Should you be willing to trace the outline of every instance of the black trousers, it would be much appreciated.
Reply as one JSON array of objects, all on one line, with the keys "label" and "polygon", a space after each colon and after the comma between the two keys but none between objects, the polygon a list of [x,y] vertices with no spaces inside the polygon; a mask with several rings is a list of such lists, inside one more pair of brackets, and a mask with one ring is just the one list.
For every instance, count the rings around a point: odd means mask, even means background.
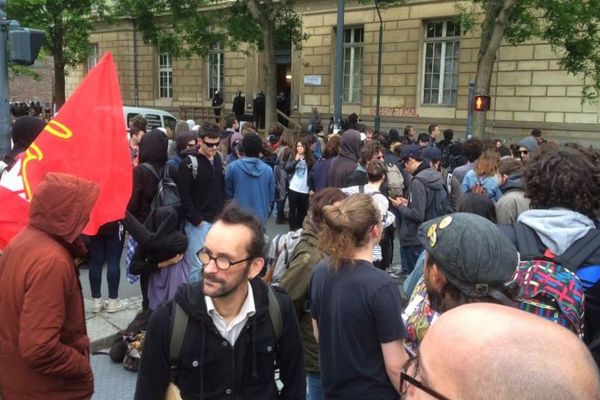
[{"label": "black trousers", "polygon": [[300,193],[289,189],[288,192],[289,206],[289,210],[288,219],[290,230],[293,231],[301,228],[304,220],[306,216],[308,210],[309,200],[309,195],[306,193]]}]

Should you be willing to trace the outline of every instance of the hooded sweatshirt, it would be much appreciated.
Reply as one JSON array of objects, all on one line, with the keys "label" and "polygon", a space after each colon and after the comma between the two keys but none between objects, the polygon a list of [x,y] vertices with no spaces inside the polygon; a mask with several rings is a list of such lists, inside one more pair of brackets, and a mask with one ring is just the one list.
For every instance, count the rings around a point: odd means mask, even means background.
[{"label": "hooded sweatshirt", "polygon": [[[140,143],[139,158],[139,163],[133,170],[133,185],[132,194],[127,208],[140,222],[144,222],[151,210],[151,203],[156,193],[158,183],[158,179],[141,163],[148,163],[160,174],[167,160],[167,154],[168,140],[165,134],[157,129],[155,129],[144,135]],[[169,169],[169,175],[173,178],[177,172],[173,169]]]},{"label": "hooded sweatshirt", "polygon": [[424,161],[418,168],[413,177],[409,191],[408,206],[398,208],[403,218],[400,230],[399,239],[402,246],[415,246],[420,244],[417,238],[418,226],[429,218],[431,211],[427,208],[433,206],[433,197],[436,191],[442,189],[444,183],[441,173],[433,168],[429,168]]},{"label": "hooded sweatshirt", "polygon": [[523,186],[523,176],[522,171],[509,176],[507,181],[499,188],[504,194],[496,203],[497,223],[510,225],[516,222],[519,215],[530,209],[530,200],[525,197]]},{"label": "hooded sweatshirt", "polygon": [[332,161],[329,171],[329,179],[328,186],[333,187],[343,188],[346,184],[347,179],[354,171],[357,167],[360,156],[360,134],[357,130],[349,129],[342,135],[339,153]]},{"label": "hooded sweatshirt", "polygon": [[234,199],[238,205],[248,210],[258,217],[265,227],[271,210],[275,195],[275,181],[272,168],[258,158],[250,157],[245,157],[236,160],[227,166],[225,177],[225,181],[226,195],[227,199]]},{"label": "hooded sweatshirt", "polygon": [[[259,279],[252,279],[251,283],[256,312],[249,317],[233,347],[219,334],[208,312],[202,289],[202,283],[182,286],[173,299],[190,317],[185,337],[181,349],[181,368],[177,383],[183,398],[208,400],[217,399],[269,400],[282,399],[304,399],[306,395],[303,366],[302,346],[298,324],[291,300],[283,293],[275,290],[281,309],[283,328],[277,344],[268,310],[268,294],[266,285]],[[135,400],[163,400],[170,380],[170,367],[168,353],[171,334],[170,325],[174,301],[170,301],[157,309],[151,316],[144,345],[144,354],[138,374]],[[274,378],[274,359],[277,354],[283,388],[279,394]]]},{"label": "hooded sweatshirt", "polygon": [[595,228],[594,222],[586,216],[575,211],[559,208],[555,208],[545,210],[541,209],[537,210],[529,210],[523,213],[519,216],[518,221],[532,228],[538,235],[543,244],[557,256],[562,254],[576,241],[586,235],[588,231]]},{"label": "hooded sweatshirt", "polygon": [[539,147],[539,146],[536,139],[532,136],[529,136],[525,138],[518,142],[518,145],[524,147],[531,153],[538,151]]},{"label": "hooded sweatshirt", "polygon": [[99,189],[97,184],[71,175],[56,173],[48,173],[38,187],[30,204],[29,225],[11,240],[0,258],[0,357],[0,386],[3,400],[24,399],[89,399],[93,392],[93,378],[89,358],[89,339],[86,333],[83,300],[74,258],[84,255],[84,247],[77,239],[88,222],[90,213],[98,197]]}]

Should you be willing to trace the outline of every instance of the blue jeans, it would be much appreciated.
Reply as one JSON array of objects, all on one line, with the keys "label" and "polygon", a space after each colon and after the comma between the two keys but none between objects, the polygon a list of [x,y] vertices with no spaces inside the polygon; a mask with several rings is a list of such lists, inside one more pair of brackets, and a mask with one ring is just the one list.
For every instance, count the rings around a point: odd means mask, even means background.
[{"label": "blue jeans", "polygon": [[306,372],[307,380],[307,393],[306,400],[324,400],[324,396],[322,390],[321,382],[320,377],[320,373],[316,372]]},{"label": "blue jeans", "polygon": [[118,231],[113,234],[107,235],[96,235],[91,237],[89,247],[90,255],[89,266],[89,278],[92,297],[97,298],[101,298],[101,292],[102,270],[105,262],[107,266],[107,278],[109,298],[114,299],[118,298],[118,293],[120,277],[120,259],[124,243]]},{"label": "blue jeans", "polygon": [[206,236],[212,225],[209,223],[204,221],[197,226],[195,226],[188,222],[185,223],[185,231],[188,241],[188,246],[184,255],[184,257],[188,263],[190,268],[189,279],[189,283],[195,283],[200,281],[203,267],[196,255],[199,250],[203,247],[206,237]]},{"label": "blue jeans", "polygon": [[402,267],[402,271],[406,274],[410,274],[413,270],[420,255],[423,250],[423,247],[419,245],[415,245],[413,246],[401,246],[400,251],[401,251]]}]

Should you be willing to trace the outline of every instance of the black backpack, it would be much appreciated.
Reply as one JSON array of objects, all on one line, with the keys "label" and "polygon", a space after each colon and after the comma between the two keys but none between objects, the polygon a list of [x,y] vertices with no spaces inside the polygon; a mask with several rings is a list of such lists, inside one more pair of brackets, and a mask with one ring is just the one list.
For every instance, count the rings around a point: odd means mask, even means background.
[{"label": "black backpack", "polygon": [[152,173],[158,181],[157,190],[151,205],[151,211],[161,207],[173,207],[177,209],[180,208],[182,203],[179,191],[176,183],[169,175],[168,166],[166,165],[161,171],[160,175],[152,165],[148,163],[139,164],[144,167]]}]

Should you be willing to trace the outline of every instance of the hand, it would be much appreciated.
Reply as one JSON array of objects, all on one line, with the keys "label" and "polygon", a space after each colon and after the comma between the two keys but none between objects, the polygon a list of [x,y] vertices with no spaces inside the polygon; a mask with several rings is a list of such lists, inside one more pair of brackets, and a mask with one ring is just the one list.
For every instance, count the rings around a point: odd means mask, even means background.
[{"label": "hand", "polygon": [[158,263],[158,267],[160,268],[164,268],[169,267],[179,262],[183,258],[183,254],[178,254],[172,258]]},{"label": "hand", "polygon": [[392,205],[393,206],[397,208],[402,207],[406,207],[408,204],[408,200],[402,197],[398,197],[392,198],[393,197],[388,197]]},{"label": "hand", "polygon": [[303,159],[305,157],[301,154],[296,154],[295,159],[297,161],[299,161]]}]

